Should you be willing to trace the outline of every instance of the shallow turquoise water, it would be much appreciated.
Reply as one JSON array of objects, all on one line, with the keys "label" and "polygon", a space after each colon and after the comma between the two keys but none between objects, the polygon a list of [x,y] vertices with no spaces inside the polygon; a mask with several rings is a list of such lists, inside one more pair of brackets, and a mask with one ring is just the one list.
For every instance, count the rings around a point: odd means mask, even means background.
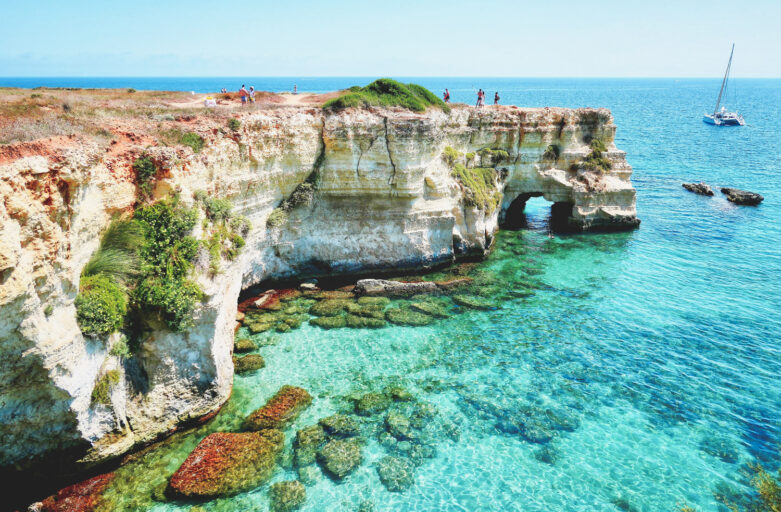
[{"label": "shallow turquoise water", "polygon": [[[739,81],[739,104],[750,126],[719,130],[700,121],[714,94],[712,80],[495,81],[506,101],[523,105],[606,106],[612,109],[619,128],[617,142],[634,168],[641,228],[633,233],[546,237],[547,205],[539,199],[529,202],[530,229],[500,233],[495,252],[477,268],[501,306],[492,312],[455,309],[452,317],[424,327],[391,327],[374,331],[344,329],[325,331],[307,324],[259,350],[268,366],[253,376],[237,377],[232,404],[211,428],[233,428],[240,417],[262,405],[282,384],[300,385],[312,392],[314,403],[287,432],[290,443],[294,430],[347,407],[346,395],[401,384],[438,411],[434,422],[459,428],[458,440],[438,433],[429,440],[436,454],[415,469],[415,484],[402,494],[385,491],[374,465],[389,450],[370,436],[363,466],[338,485],[325,477],[308,489],[307,511],[354,510],[365,500],[373,501],[376,511],[553,510],[672,510],[684,502],[705,511],[721,510],[714,496],[745,494],[744,464],[758,460],[770,468],[778,468],[781,437],[781,249],[780,206],[781,182],[781,81]],[[759,208],[735,207],[719,194],[708,199],[683,191],[680,182],[697,180],[758,191],[767,198]],[[254,491],[203,505],[206,510],[267,510],[267,485]],[[157,454],[170,474],[204,433],[205,429],[176,440]],[[519,414],[537,419],[552,440],[524,436],[512,422]],[[449,79],[451,93],[467,95],[470,79],[462,79],[463,91]],[[153,510],[188,510],[190,505],[158,504]],[[280,469],[271,482],[296,477],[293,471]],[[446,82],[429,79],[420,82],[436,89]]]}]

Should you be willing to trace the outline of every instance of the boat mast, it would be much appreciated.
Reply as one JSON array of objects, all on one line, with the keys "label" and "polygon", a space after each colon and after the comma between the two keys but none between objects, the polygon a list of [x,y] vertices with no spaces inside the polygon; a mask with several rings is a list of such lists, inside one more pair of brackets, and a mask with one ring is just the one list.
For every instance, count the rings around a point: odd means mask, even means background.
[{"label": "boat mast", "polygon": [[718,111],[724,89],[727,83],[728,77],[730,71],[733,54],[735,45],[733,43],[731,51],[730,56],[721,87],[718,97],[716,106],[714,110],[714,116]]}]

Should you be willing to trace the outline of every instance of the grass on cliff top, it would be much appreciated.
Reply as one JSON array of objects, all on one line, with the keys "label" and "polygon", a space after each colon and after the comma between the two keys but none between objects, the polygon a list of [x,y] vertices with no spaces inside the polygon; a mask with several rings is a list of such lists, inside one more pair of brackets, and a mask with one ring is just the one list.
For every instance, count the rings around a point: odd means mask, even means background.
[{"label": "grass on cliff top", "polygon": [[328,101],[322,107],[327,110],[339,110],[347,108],[365,108],[373,106],[390,107],[402,107],[417,112],[424,112],[428,107],[435,106],[448,113],[451,109],[440,99],[428,89],[416,84],[403,84],[391,79],[383,78],[375,81],[364,87],[351,87],[348,93]]}]

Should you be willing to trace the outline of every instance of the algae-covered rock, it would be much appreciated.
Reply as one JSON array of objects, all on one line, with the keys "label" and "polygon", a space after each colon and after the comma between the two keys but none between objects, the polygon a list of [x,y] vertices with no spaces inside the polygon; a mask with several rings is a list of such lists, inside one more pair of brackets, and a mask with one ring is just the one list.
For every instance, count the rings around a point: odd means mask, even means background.
[{"label": "algae-covered rock", "polygon": [[91,512],[101,505],[103,500],[102,496],[115,477],[115,473],[105,473],[66,487],[60,490],[55,494],[44,499],[40,504],[40,508],[35,509],[31,506],[29,510],[39,510],[42,512]]},{"label": "algae-covered rock", "polygon": [[433,322],[434,318],[430,315],[409,309],[408,307],[389,308],[385,313],[388,321],[394,324],[412,326],[420,326],[427,325]]},{"label": "algae-covered rock", "polygon": [[289,332],[291,329],[290,325],[284,322],[278,322],[280,323],[276,324],[275,329],[276,331],[282,333]]},{"label": "algae-covered rock", "polygon": [[414,398],[412,394],[404,388],[400,387],[391,387],[388,391],[388,393],[394,401],[398,401],[402,402],[407,401],[412,401]]},{"label": "algae-covered rock", "polygon": [[372,318],[384,319],[384,306],[372,305],[362,305],[351,301],[346,308],[347,312],[354,315]]},{"label": "algae-covered rock", "polygon": [[250,354],[240,357],[233,357],[233,361],[235,372],[240,374],[252,372],[265,367],[265,362],[261,355],[254,354]]},{"label": "algae-covered rock", "polygon": [[285,385],[271,398],[267,401],[265,405],[252,413],[246,418],[244,424],[246,429],[251,430],[257,430],[273,428],[281,428],[287,425],[296,419],[300,413],[308,407],[312,401],[310,394],[303,388]]},{"label": "algae-covered rock", "polygon": [[385,420],[385,424],[387,431],[397,439],[402,440],[407,440],[412,438],[412,433],[409,418],[398,412],[393,411],[388,413]]},{"label": "algae-covered rock", "polygon": [[386,410],[390,406],[391,402],[390,398],[386,395],[382,393],[371,392],[364,395],[356,402],[355,407],[356,413],[363,416],[370,416]]},{"label": "algae-covered rock", "polygon": [[317,451],[326,441],[326,435],[324,429],[319,425],[313,425],[299,430],[296,435],[294,446],[295,462],[298,467],[302,467],[307,465],[312,464],[316,461],[316,455]]},{"label": "algae-covered rock", "polygon": [[318,423],[330,437],[342,437],[342,438],[355,436],[360,433],[360,424],[353,418],[343,414],[333,414],[335,415],[320,419]]},{"label": "algae-covered rock", "polygon": [[255,334],[267,331],[273,327],[273,324],[271,323],[252,322],[246,324],[251,333]]},{"label": "algae-covered rock", "polygon": [[340,315],[351,301],[344,299],[325,299],[315,304],[310,308],[309,313],[316,316],[326,317]]},{"label": "algae-covered rock", "polygon": [[336,316],[328,317],[325,316],[321,317],[313,318],[309,320],[310,324],[320,327],[324,329],[343,328],[347,326],[346,320],[344,316]]},{"label": "algae-covered rock", "polygon": [[294,480],[290,481],[285,481],[272,484],[269,490],[270,503],[270,512],[289,512],[299,508],[306,501],[306,491],[304,485],[299,481]]},{"label": "algae-covered rock", "polygon": [[403,491],[410,487],[414,482],[413,466],[406,460],[400,458],[389,456],[381,458],[377,466],[377,470],[381,481],[388,491],[397,492]]},{"label": "algae-covered rock", "polygon": [[386,297],[378,296],[363,296],[357,299],[357,303],[362,306],[372,306],[380,308],[383,308],[390,304],[391,300]]},{"label": "algae-covered rock", "polygon": [[337,479],[341,479],[354,470],[359,466],[363,459],[361,447],[359,443],[355,440],[334,440],[327,443],[318,453],[318,460],[325,471]]},{"label": "algae-covered rock", "polygon": [[257,348],[254,342],[247,338],[242,338],[234,341],[234,352],[238,353],[251,352]]},{"label": "algae-covered rock", "polygon": [[414,295],[423,293],[428,294],[433,294],[438,293],[439,289],[435,283],[422,281],[416,282],[408,282],[392,281],[377,279],[364,279],[357,282],[355,288],[356,295],[379,296],[410,297]]},{"label": "algae-covered rock", "polygon": [[481,297],[463,294],[458,294],[451,297],[456,304],[469,308],[483,310],[487,310],[496,309],[497,307],[496,303],[488,299]]},{"label": "algae-covered rock", "polygon": [[261,432],[243,433],[232,433],[220,432],[211,434],[202,440],[170,479],[169,488],[175,496],[183,498],[199,498],[204,499],[230,495],[257,487],[271,476],[278,456],[283,449],[284,437],[282,431],[269,429]]},{"label": "algae-covered rock", "polygon": [[381,319],[364,316],[360,316],[349,314],[346,318],[346,326],[352,328],[384,328],[387,324],[385,320],[381,318]]},{"label": "algae-covered rock", "polygon": [[433,317],[442,318],[446,318],[450,316],[445,306],[439,303],[431,301],[425,301],[421,302],[415,302],[409,305],[411,310],[429,315]]},{"label": "algae-covered rock", "polygon": [[375,505],[373,501],[369,500],[364,500],[366,501],[362,501],[357,510],[357,512],[375,512]]}]

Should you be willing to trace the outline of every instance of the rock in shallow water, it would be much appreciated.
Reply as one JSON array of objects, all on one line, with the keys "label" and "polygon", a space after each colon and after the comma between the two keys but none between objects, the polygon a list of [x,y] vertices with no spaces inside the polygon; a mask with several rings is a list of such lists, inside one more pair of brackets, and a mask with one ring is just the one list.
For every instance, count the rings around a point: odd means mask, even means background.
[{"label": "rock in shallow water", "polygon": [[235,341],[234,346],[234,352],[239,353],[255,351],[257,347],[253,341],[247,338],[243,338]]},{"label": "rock in shallow water", "polygon": [[278,430],[268,429],[261,432],[243,433],[230,433],[220,432],[211,434],[202,440],[170,479],[169,488],[175,496],[185,498],[211,498],[230,495],[253,488],[261,484],[271,476],[278,456],[282,451],[284,440],[283,433]]},{"label": "rock in shallow water", "polygon": [[326,444],[318,453],[318,459],[323,467],[329,474],[338,479],[342,479],[357,468],[361,464],[363,457],[360,444],[355,440],[333,440]]},{"label": "rock in shallow water", "polygon": [[261,355],[254,354],[251,354],[240,357],[233,357],[233,361],[235,372],[240,374],[252,372],[265,367],[265,362]]},{"label": "rock in shallow water", "polygon": [[355,407],[356,413],[363,416],[370,416],[386,410],[390,406],[391,402],[390,398],[386,395],[382,393],[368,393],[364,395],[356,402]]},{"label": "rock in shallow water", "polygon": [[115,473],[106,473],[72,485],[62,489],[55,494],[43,500],[40,504],[37,509],[43,512],[90,512],[96,509],[100,503],[102,494],[114,478]]},{"label": "rock in shallow water", "polygon": [[416,294],[431,294],[438,293],[439,289],[434,282],[402,282],[377,279],[362,279],[357,282],[354,291],[357,295],[378,296],[409,297]]},{"label": "rock in shallow water", "polygon": [[711,196],[715,195],[712,189],[709,185],[702,182],[698,183],[682,183],[683,188],[691,192],[702,195]]},{"label": "rock in shallow water", "polygon": [[755,206],[762,202],[765,198],[761,195],[756,193],[733,188],[721,188],[721,192],[725,194],[728,200],[739,205],[748,205]]},{"label": "rock in shallow water", "polygon": [[303,484],[296,480],[275,483],[270,487],[269,494],[271,503],[270,508],[270,512],[288,512],[300,508],[306,499],[306,490]]},{"label": "rock in shallow water", "polygon": [[358,435],[360,432],[360,426],[355,419],[343,414],[335,414],[333,415],[319,420],[319,424],[329,436],[336,437],[350,437]]},{"label": "rock in shallow water", "polygon": [[434,319],[432,316],[418,311],[414,311],[407,306],[405,307],[390,308],[385,313],[388,321],[397,325],[416,326],[423,326],[433,323]]},{"label": "rock in shallow water", "polygon": [[287,425],[296,419],[300,413],[308,407],[312,401],[310,394],[302,388],[286,385],[281,388],[266,404],[249,415],[245,420],[245,428],[249,430],[258,430],[272,428],[281,428]]},{"label": "rock in shallow water", "polygon": [[379,461],[377,468],[378,474],[382,483],[389,491],[398,492],[403,491],[410,487],[414,482],[414,467],[406,460],[399,458],[390,456],[386,456]]},{"label": "rock in shallow water", "polygon": [[302,467],[312,464],[316,461],[316,456],[317,450],[326,442],[326,435],[324,429],[319,425],[314,425],[304,428],[298,431],[296,437],[294,445],[295,457],[295,462],[298,467]]}]

